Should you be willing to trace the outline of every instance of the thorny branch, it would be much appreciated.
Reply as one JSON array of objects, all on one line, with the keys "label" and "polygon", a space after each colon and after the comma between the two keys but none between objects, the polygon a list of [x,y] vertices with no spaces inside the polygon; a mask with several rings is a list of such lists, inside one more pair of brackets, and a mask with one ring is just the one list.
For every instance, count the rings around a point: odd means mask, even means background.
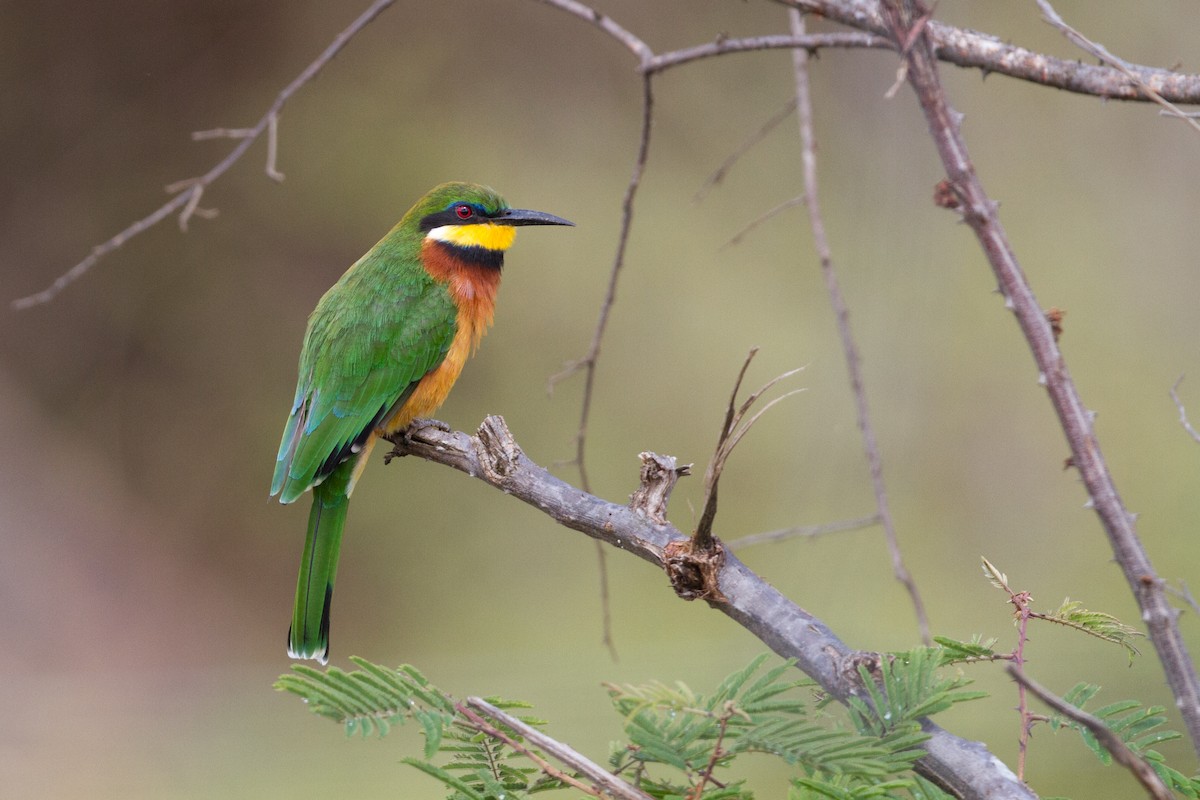
[{"label": "thorny branch", "polygon": [[964,221],[975,234],[996,277],[998,285],[1027,342],[1071,450],[1073,465],[1078,469],[1089,497],[1088,505],[1095,509],[1139,607],[1196,752],[1200,753],[1200,683],[1177,624],[1178,612],[1168,601],[1162,580],[1157,576],[1137,534],[1134,515],[1125,509],[1093,429],[1093,414],[1087,410],[1070,375],[1050,323],[1038,303],[997,214],[997,205],[987,194],[978,176],[961,133],[957,115],[950,107],[940,82],[927,26],[912,27],[914,8],[923,9],[918,0],[888,0],[884,6],[898,42],[915,32],[914,44],[904,52],[907,77],[917,96]]},{"label": "thorny branch", "polygon": [[1005,669],[1023,690],[1028,690],[1056,712],[1087,729],[1114,758],[1120,764],[1130,771],[1154,800],[1171,800],[1176,796],[1162,781],[1149,764],[1132,751],[1104,721],[1068,703],[1026,675],[1021,667],[1016,664],[1008,664]]}]

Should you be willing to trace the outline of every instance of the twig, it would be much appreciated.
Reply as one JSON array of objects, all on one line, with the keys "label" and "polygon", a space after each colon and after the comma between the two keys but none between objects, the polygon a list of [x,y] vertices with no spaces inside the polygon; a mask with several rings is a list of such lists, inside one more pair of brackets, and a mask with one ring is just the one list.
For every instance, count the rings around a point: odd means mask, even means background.
[{"label": "twig", "polygon": [[[671,543],[689,539],[670,523],[659,523],[646,514],[621,504],[608,502],[569,485],[526,457],[499,416],[486,418],[475,436],[441,429],[434,423],[392,438],[393,456],[412,455],[454,468],[521,501],[565,527],[580,532],[661,567],[663,550]],[[847,668],[858,656],[820,620],[791,601],[734,556],[728,553],[719,580],[727,602],[714,606],[784,658],[795,658],[798,666],[833,697],[842,701],[859,689],[855,669]],[[921,727],[931,737],[922,745],[928,754],[918,761],[918,770],[956,796],[976,800],[1034,800],[1034,795],[982,744],[962,739],[926,720]]]},{"label": "twig", "polygon": [[[1027,591],[1017,591],[1011,588],[1006,575],[985,557],[981,557],[983,572],[991,584],[1006,593],[1013,608],[1018,630],[1017,644],[1009,659],[1016,668],[1021,669],[1025,663],[1024,648],[1028,640],[1028,620],[1032,617],[1041,616],[1030,610],[1032,595]],[[1024,780],[1027,755],[1034,719],[1028,708],[1026,688],[1023,684],[1018,684],[1018,711],[1020,723],[1018,746],[1018,763],[1017,776]]]},{"label": "twig", "polygon": [[743,38],[720,38],[713,42],[652,56],[641,64],[641,71],[651,73],[660,72],[701,59],[733,53],[758,51],[774,49],[800,49],[814,53],[821,49],[852,49],[857,48],[880,49],[892,49],[892,43],[884,37],[861,33],[795,34],[790,35],[767,35]]},{"label": "twig", "polygon": [[725,788],[715,780],[713,774],[721,758],[724,754],[723,743],[728,731],[728,722],[736,712],[734,705],[731,701],[726,701],[724,709],[718,719],[719,728],[717,737],[713,743],[709,759],[700,774],[698,784],[693,785],[685,797],[685,800],[699,800],[703,795],[705,786],[711,781],[720,788]]},{"label": "twig", "polygon": [[[516,732],[528,742],[590,780],[605,794],[625,800],[650,800],[649,796],[611,773],[576,751],[482,699],[474,696],[466,698],[467,705]],[[598,794],[587,787],[581,787],[572,779],[571,784],[591,794]]]},{"label": "twig", "polygon": [[1037,0],[1045,18],[1050,24],[1057,28],[1074,44],[1102,61],[1106,62],[1119,71],[1150,98],[1170,114],[1187,122],[1195,131],[1200,132],[1200,123],[1166,99],[1143,79],[1131,65],[1110,52],[1106,48],[1090,39],[1064,21],[1046,0]]},{"label": "twig", "polygon": [[[478,697],[468,697],[465,704],[456,702],[455,709],[462,716],[464,724],[502,743],[531,761],[546,775],[593,797],[609,796],[631,800],[649,800],[648,796],[616,778],[565,745],[542,734],[534,728],[509,715]],[[580,771],[572,761],[579,760],[605,776],[606,787],[598,788],[589,785],[553,766],[539,754],[485,719],[475,709],[512,730],[527,741],[548,752],[553,748],[558,752],[551,754],[560,761]],[[558,754],[569,754],[565,759]]]},{"label": "twig", "polygon": [[[907,590],[915,613],[921,638],[928,647],[932,643],[927,614],[918,587],[906,567],[900,549],[884,483],[882,461],[869,409],[858,347],[851,328],[848,309],[833,263],[832,254],[822,216],[818,189],[816,151],[811,95],[808,73],[808,52],[797,48],[793,53],[799,127],[802,151],[804,198],[813,235],[813,240],[830,303],[834,311],[844,359],[856,405],[857,422],[869,468],[878,517],[882,525],[895,577]],[[795,9],[788,10],[793,35],[803,35],[805,31],[803,16]]]},{"label": "twig", "polygon": [[[597,364],[604,335],[615,299],[621,271],[624,265],[633,217],[635,200],[647,162],[653,116],[653,96],[652,77],[648,74],[643,76],[643,108],[639,146],[632,174],[627,185],[622,206],[622,217],[617,246],[606,292],[588,352],[584,357],[571,363],[563,370],[550,378],[548,387],[552,390],[557,383],[581,370],[586,373],[579,427],[576,436],[576,454],[573,462],[579,470],[583,488],[588,492],[590,485],[585,461],[587,433]],[[561,0],[554,0],[556,6]],[[552,0],[539,0],[546,3]]]},{"label": "twig", "polygon": [[641,65],[648,63],[654,56],[652,49],[642,40],[634,34],[614,21],[611,17],[575,0],[536,0],[544,4],[552,6],[571,14],[595,26],[620,43],[636,57]]},{"label": "twig", "polygon": [[785,211],[796,206],[805,204],[806,200],[805,195],[799,195],[781,203],[757,216],[736,232],[726,243],[722,245],[722,249],[740,244],[743,238],[759,226]]},{"label": "twig", "polygon": [[[1026,340],[1054,408],[1089,497],[1138,605],[1195,749],[1200,754],[1200,682],[1177,625],[1178,612],[1172,607],[1136,532],[1134,516],[1125,509],[1092,428],[1092,415],[1084,406],[1054,336],[1053,330],[1034,294],[997,215],[997,204],[989,197],[975,171],[953,110],[949,107],[927,36],[923,34],[905,57],[909,67],[908,77],[922,108],[964,221],[973,231]],[[896,23],[903,24],[897,0],[887,0]]]},{"label": "twig", "polygon": [[1193,440],[1200,443],[1200,433],[1193,427],[1188,418],[1185,407],[1178,394],[1178,388],[1185,377],[1181,375],[1170,389],[1169,393],[1179,412],[1179,419],[1180,423]]},{"label": "twig", "polygon": [[804,390],[800,389],[790,391],[770,401],[746,421],[746,415],[762,395],[780,381],[801,371],[799,368],[788,371],[770,380],[738,405],[737,398],[745,374],[758,349],[753,347],[748,353],[735,382],[714,454],[707,467],[704,477],[704,496],[701,516],[692,539],[696,549],[706,550],[712,547],[712,529],[717,509],[718,486],[726,461],[738,444],[760,418],[777,403]]},{"label": "twig", "polygon": [[740,158],[760,142],[773,130],[789,118],[796,108],[796,99],[792,97],[766,122],[742,142],[738,146],[705,180],[692,199],[696,202],[702,200],[713,187],[721,183],[727,174]]},{"label": "twig", "polygon": [[[617,247],[606,293],[588,352],[583,358],[575,361],[549,379],[548,386],[549,392],[560,381],[583,369],[585,376],[579,423],[575,439],[576,453],[571,463],[576,464],[584,491],[590,491],[590,483],[586,463],[587,434],[595,382],[595,375],[603,338],[615,300],[620,275],[625,259],[634,211],[634,202],[647,162],[653,116],[653,89],[651,76],[647,73],[643,78],[643,116],[638,151],[622,205],[622,218]],[[612,635],[606,552],[598,545],[596,549],[598,564],[602,613],[603,641],[613,660],[617,660],[617,653]],[[560,0],[539,0],[559,6]]]},{"label": "twig", "polygon": [[1127,768],[1155,800],[1172,800],[1175,796],[1146,761],[1133,752],[1104,721],[1068,703],[1027,676],[1017,664],[1008,664],[1005,670],[1023,689],[1027,689],[1056,712],[1087,729],[1118,763]]},{"label": "twig", "polygon": [[[186,231],[187,221],[197,209],[197,204],[203,191],[233,166],[268,127],[272,128],[271,140],[274,140],[274,127],[280,111],[293,94],[314,78],[321,70],[352,38],[392,4],[395,0],[374,0],[370,7],[336,37],[314,61],[278,94],[271,106],[254,127],[247,129],[235,129],[239,142],[229,154],[203,175],[189,180],[190,188],[175,196],[149,215],[135,222],[107,241],[93,248],[87,257],[56,279],[51,285],[39,292],[12,301],[12,309],[21,310],[50,301],[62,290],[89,271],[103,256],[120,247],[126,242],[181,209],[180,226]],[[218,135],[235,136],[229,129],[216,129],[222,133],[204,132],[192,138],[213,138]],[[272,174],[274,167],[274,151],[268,156],[268,174]]]},{"label": "twig", "polygon": [[865,517],[838,521],[816,525],[796,526],[744,536],[726,543],[727,548],[736,550],[768,542],[775,542],[797,537],[814,538],[829,534],[847,531],[858,530],[879,524],[880,520],[878,513]]},{"label": "twig", "polygon": [[1189,606],[1195,613],[1200,614],[1200,604],[1190,590],[1186,583],[1181,578],[1178,589],[1169,585],[1165,587],[1166,591],[1179,598]]}]

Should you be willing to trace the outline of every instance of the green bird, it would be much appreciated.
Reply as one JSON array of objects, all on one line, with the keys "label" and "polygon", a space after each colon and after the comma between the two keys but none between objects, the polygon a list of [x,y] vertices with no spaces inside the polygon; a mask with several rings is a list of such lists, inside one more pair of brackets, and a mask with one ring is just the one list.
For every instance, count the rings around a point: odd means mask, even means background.
[{"label": "green bird", "polygon": [[376,441],[437,410],[492,321],[504,254],[514,241],[517,225],[574,225],[565,219],[542,212],[510,208],[493,189],[455,181],[439,185],[419,200],[390,232],[354,264],[320,300],[308,321],[300,357],[297,387],[278,453],[271,490],[286,505],[312,488],[313,497],[288,640],[288,654],[294,658],[328,661],[331,598],[349,498]]}]

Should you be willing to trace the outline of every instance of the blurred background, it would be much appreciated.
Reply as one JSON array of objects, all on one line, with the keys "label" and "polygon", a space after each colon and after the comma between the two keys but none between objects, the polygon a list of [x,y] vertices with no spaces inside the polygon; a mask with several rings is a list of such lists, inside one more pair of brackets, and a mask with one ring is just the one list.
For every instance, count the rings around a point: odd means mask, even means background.
[{"label": "blurred background", "polygon": [[[191,142],[191,131],[252,125],[277,95],[368,3],[115,0],[0,4],[0,183],[0,453],[0,784],[6,797],[442,797],[438,784],[397,762],[420,747],[411,725],[382,740],[353,740],[271,686],[290,665],[283,649],[308,502],[282,508],[266,496],[307,314],[325,289],[433,184],[453,178],[492,184],[512,203],[572,218],[577,229],[524,231],[509,257],[495,327],[438,416],[464,430],[499,412],[531,458],[547,465],[572,456],[582,381],[565,380],[549,395],[546,380],[587,349],[609,272],[642,109],[632,57],[580,20],[534,2],[397,3],[286,105],[279,126],[279,185],[264,177],[265,141],[203,196],[220,215],[181,232],[173,219],[130,241],[48,305],[14,313],[8,301],[41,289],[105,240],[164,201],[163,186],[205,172],[234,146],[229,140]],[[984,554],[1047,610],[1067,596],[1136,624],[1139,615],[1083,492],[1028,352],[968,229],[930,200],[941,169],[909,90],[887,101],[897,59],[880,52],[823,52],[813,66],[823,208],[859,346],[901,544],[938,634],[1015,641],[1008,606],[979,572]],[[801,207],[727,244],[753,218],[800,193],[799,143],[793,120],[768,135],[701,202],[693,199],[710,172],[793,96],[790,54],[771,51],[706,60],[659,77],[653,140],[627,260],[597,376],[588,458],[595,493],[622,503],[636,484],[640,450],[672,454],[704,471],[733,379],[751,345],[761,348],[746,385],[806,364],[784,387],[808,389],[772,411],[729,460],[716,530],[724,538],[868,515],[874,506],[842,357]],[[1063,347],[1123,496],[1162,577],[1200,586],[1200,449],[1181,429],[1167,391],[1176,380],[1200,423],[1200,283],[1195,242],[1200,136],[1148,106],[1107,103],[947,66],[942,71],[974,157],[1042,305],[1066,309]],[[609,555],[617,662],[603,647],[593,542],[456,472],[410,459],[367,469],[351,508],[332,623],[334,664],[355,653],[386,664],[414,663],[446,691],[527,699],[555,735],[602,762],[622,731],[600,682],[681,681],[705,691],[764,647],[721,614],[676,600],[659,571],[620,552]],[[919,641],[908,597],[894,581],[879,529],[749,548],[739,555],[858,649],[902,649]],[[1122,650],[1060,629],[1034,628],[1029,671],[1060,694],[1082,679],[1105,686],[1098,700],[1172,704],[1150,645],[1131,666]],[[1185,1],[1138,4],[1136,15],[1065,0],[1055,5],[1070,22],[1130,61],[1195,71],[1200,19]],[[768,2],[596,2],[659,52],[730,36],[787,31],[785,10]],[[1122,771],[1102,769],[1074,736],[1037,732],[1028,777],[1041,794],[1116,798],[1138,791]],[[936,17],[1066,58],[1083,58],[1026,3],[951,0]],[[997,667],[968,671],[992,696],[939,720],[1016,764],[1015,692]],[[701,497],[698,477],[683,480],[673,498],[672,521],[689,531]],[[787,775],[766,763],[750,778],[760,797],[782,796]],[[1185,772],[1197,766],[1186,744],[1161,748]],[[1193,655],[1200,651],[1196,616],[1180,621]]]}]

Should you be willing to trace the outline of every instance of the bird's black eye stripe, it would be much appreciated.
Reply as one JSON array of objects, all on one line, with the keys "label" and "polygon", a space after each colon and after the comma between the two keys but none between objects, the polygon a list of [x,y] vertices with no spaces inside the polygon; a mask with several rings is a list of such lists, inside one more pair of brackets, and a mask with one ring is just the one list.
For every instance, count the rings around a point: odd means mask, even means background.
[{"label": "bird's black eye stripe", "polygon": [[486,222],[490,216],[486,209],[474,203],[463,202],[459,201],[451,204],[445,209],[423,217],[420,223],[420,230],[426,232],[434,228],[446,225],[459,225]]}]

